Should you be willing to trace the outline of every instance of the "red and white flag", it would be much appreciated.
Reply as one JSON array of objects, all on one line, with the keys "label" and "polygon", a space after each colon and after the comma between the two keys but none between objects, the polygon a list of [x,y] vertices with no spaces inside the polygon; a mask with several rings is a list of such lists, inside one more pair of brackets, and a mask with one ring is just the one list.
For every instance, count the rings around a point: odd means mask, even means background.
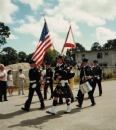
[{"label": "red and white flag", "polygon": [[45,53],[48,49],[50,49],[53,44],[52,45],[52,41],[49,33],[48,27],[46,21],[45,21],[42,32],[40,38],[39,42],[36,49],[32,58],[32,60],[36,61],[36,66],[39,66],[43,61]]},{"label": "red and white flag", "polygon": [[65,48],[70,49],[75,48],[76,47],[73,36],[71,27],[70,25],[69,30],[66,37],[64,45],[62,49],[61,53],[62,55]]}]

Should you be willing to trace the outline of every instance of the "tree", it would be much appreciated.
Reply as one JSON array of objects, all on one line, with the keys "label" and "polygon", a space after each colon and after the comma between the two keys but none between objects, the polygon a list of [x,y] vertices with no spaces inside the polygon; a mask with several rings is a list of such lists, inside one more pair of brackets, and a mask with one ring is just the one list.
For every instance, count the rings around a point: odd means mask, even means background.
[{"label": "tree", "polygon": [[0,48],[2,44],[3,46],[6,42],[7,44],[6,39],[7,38],[8,38],[10,34],[10,30],[9,27],[4,25],[4,23],[0,22]]},{"label": "tree", "polygon": [[91,49],[92,50],[100,50],[101,49],[101,45],[97,42],[96,42],[92,44]]},{"label": "tree", "polygon": [[50,49],[45,53],[44,60],[43,62],[50,61],[51,62],[51,66],[55,66],[56,57],[59,53],[55,50],[52,50]]},{"label": "tree", "polygon": [[116,48],[116,39],[114,39],[112,45],[113,48]]},{"label": "tree", "polygon": [[26,60],[27,56],[25,52],[22,51],[18,53],[18,58],[19,62],[26,62]]},{"label": "tree", "polygon": [[28,62],[28,64],[31,59],[34,53],[30,53],[32,54],[27,55],[26,62]]},{"label": "tree", "polygon": [[85,48],[79,43],[75,43],[76,45],[76,50],[79,51],[85,51]]},{"label": "tree", "polygon": [[3,48],[2,52],[1,50],[2,54],[1,57],[2,55],[1,59],[2,57],[2,63],[6,66],[10,64],[14,64],[17,63],[17,57],[18,59],[17,51],[10,47],[5,47],[7,48]]},{"label": "tree", "polygon": [[108,48],[108,50],[111,49],[116,49],[116,39],[112,39],[114,40],[107,40],[107,43],[104,44],[102,48],[103,49],[107,50]]}]

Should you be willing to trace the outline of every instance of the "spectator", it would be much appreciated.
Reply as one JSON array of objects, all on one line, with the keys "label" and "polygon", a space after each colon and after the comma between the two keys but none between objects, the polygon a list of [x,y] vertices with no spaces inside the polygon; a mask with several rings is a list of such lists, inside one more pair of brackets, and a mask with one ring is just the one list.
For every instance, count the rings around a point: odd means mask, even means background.
[{"label": "spectator", "polygon": [[4,97],[4,101],[8,101],[7,98],[7,73],[5,69],[4,71],[4,65],[2,64],[0,64],[0,102],[2,102],[2,94]]},{"label": "spectator", "polygon": [[14,89],[13,78],[12,74],[12,70],[9,70],[7,74],[8,74],[7,77],[7,84],[8,88],[9,96],[13,96],[12,95]]},{"label": "spectator", "polygon": [[24,95],[24,83],[25,75],[23,73],[21,68],[19,71],[18,77],[19,79],[19,86],[17,87],[19,87],[18,91],[18,95],[20,95],[22,89],[22,95]]}]

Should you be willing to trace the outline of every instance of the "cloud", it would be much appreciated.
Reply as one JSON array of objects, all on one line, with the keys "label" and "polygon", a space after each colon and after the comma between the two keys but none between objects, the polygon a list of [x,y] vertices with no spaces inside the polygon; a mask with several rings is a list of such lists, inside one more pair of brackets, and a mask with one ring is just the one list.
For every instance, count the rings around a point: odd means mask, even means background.
[{"label": "cloud", "polygon": [[37,41],[33,41],[32,43],[35,47],[36,45],[37,47],[38,43]]},{"label": "cloud", "polygon": [[36,21],[33,16],[27,15],[26,16],[26,17],[29,21],[31,23],[35,23]]},{"label": "cloud", "polygon": [[10,33],[9,38],[6,38],[12,40],[18,39],[20,38],[12,34],[11,35]]},{"label": "cloud", "polygon": [[99,43],[102,45],[108,42],[107,41],[107,40],[116,39],[116,32],[112,31],[109,29],[102,27],[98,27],[96,30],[96,37]]},{"label": "cloud", "polygon": [[20,24],[24,24],[26,22],[22,19],[15,21]]},{"label": "cloud", "polygon": [[87,1],[83,0],[79,1],[71,0],[73,1],[67,0],[59,0],[59,5],[58,5],[51,9],[45,9],[45,12],[49,14],[47,15],[54,16],[52,15],[57,15],[58,12],[64,16],[62,17],[64,17],[73,21],[78,22],[84,22],[88,24],[89,26],[93,26],[104,25],[106,22],[106,20],[114,20],[116,18],[115,7],[116,1],[106,0],[95,0],[97,1],[93,0],[85,0]]},{"label": "cloud", "polygon": [[[55,48],[57,48],[61,53],[61,48],[63,45],[69,28],[69,21],[63,19],[62,15],[59,14],[54,17],[46,17],[47,22],[49,31],[51,35]],[[28,34],[32,35],[39,39],[42,31],[43,25],[43,18],[41,18],[39,22],[35,22],[37,21],[31,16],[27,16],[27,19],[28,17],[30,23],[26,23],[19,26],[20,27],[15,27],[14,30],[15,31],[19,33]],[[73,22],[71,22],[73,32],[74,36],[74,37],[78,37],[81,36],[81,32],[79,31],[79,27]],[[37,40],[36,44],[38,42]],[[31,43],[34,44],[36,43]]]},{"label": "cloud", "polygon": [[4,22],[5,23],[13,23],[14,22],[13,19],[12,15],[17,11],[18,11],[19,7],[18,9],[18,6],[14,5],[11,1],[12,0],[0,0],[0,6],[1,4],[0,9],[0,21]]},{"label": "cloud", "polygon": [[17,0],[24,4],[26,4],[30,5],[31,9],[35,11],[39,8],[39,6],[43,5],[44,4],[43,0]]}]

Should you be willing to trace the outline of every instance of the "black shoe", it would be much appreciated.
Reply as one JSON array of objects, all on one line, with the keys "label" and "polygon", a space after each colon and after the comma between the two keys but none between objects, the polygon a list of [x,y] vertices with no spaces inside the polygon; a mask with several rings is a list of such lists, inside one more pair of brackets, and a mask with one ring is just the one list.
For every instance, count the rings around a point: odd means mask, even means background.
[{"label": "black shoe", "polygon": [[75,99],[71,100],[71,103],[75,101],[73,100]]},{"label": "black shoe", "polygon": [[39,110],[41,110],[45,108],[45,105],[44,107],[40,107]]},{"label": "black shoe", "polygon": [[3,102],[1,99],[0,102]]},{"label": "black shoe", "polygon": [[52,98],[48,99],[50,100],[54,99]]},{"label": "black shoe", "polygon": [[7,101],[9,100],[5,100],[3,101]]},{"label": "black shoe", "polygon": [[64,114],[69,114],[70,112],[65,111]]},{"label": "black shoe", "polygon": [[97,103],[92,103],[91,106],[95,106],[96,104]]},{"label": "black shoe", "polygon": [[54,115],[56,114],[49,111],[46,111],[46,113],[53,115]]},{"label": "black shoe", "polygon": [[58,102],[58,104],[63,104],[63,102]]},{"label": "black shoe", "polygon": [[22,107],[21,109],[27,112],[30,110]]},{"label": "black shoe", "polygon": [[75,97],[75,99],[78,99],[78,97]]},{"label": "black shoe", "polygon": [[102,94],[99,94],[99,96],[102,96]]},{"label": "black shoe", "polygon": [[82,106],[78,104],[79,105],[75,105],[80,108],[82,107]]}]

